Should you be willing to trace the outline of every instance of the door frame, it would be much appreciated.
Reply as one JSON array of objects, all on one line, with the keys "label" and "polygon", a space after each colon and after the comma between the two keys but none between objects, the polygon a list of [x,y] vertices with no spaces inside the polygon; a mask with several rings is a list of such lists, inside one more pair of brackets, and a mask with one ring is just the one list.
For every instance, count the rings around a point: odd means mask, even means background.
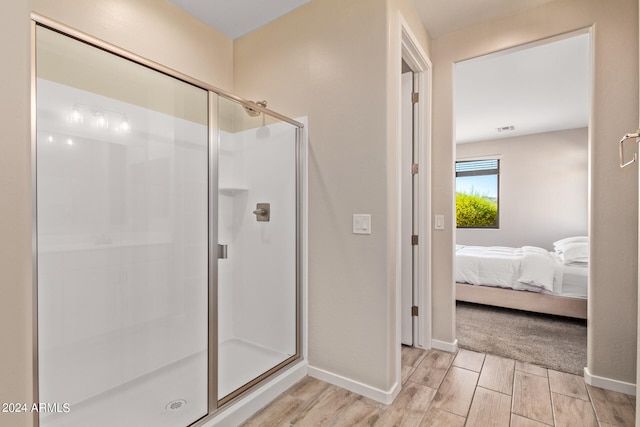
[{"label": "door frame", "polygon": [[[431,238],[430,220],[431,216],[431,112],[432,98],[432,65],[403,16],[399,12],[398,22],[401,57],[397,61],[396,90],[396,139],[398,143],[396,148],[397,200],[397,219],[401,218],[401,150],[401,101],[402,73],[400,72],[401,60],[404,60],[414,73],[414,90],[419,93],[420,98],[414,109],[414,142],[417,153],[416,160],[420,167],[417,180],[418,194],[423,196],[414,201],[414,208],[419,212],[417,224],[419,239],[417,254],[418,265],[415,269],[418,278],[414,282],[414,302],[419,308],[419,315],[414,322],[413,341],[416,348],[431,349],[432,328],[431,317]],[[409,237],[401,235],[401,221],[398,219],[396,226],[397,237],[396,248],[396,302],[397,349],[401,348],[401,282],[402,264],[401,249],[402,239]]]}]

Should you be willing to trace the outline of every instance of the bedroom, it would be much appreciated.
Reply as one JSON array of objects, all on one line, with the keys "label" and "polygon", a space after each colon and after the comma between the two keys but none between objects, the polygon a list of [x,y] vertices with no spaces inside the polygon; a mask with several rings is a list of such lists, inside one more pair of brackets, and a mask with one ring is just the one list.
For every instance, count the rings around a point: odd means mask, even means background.
[{"label": "bedroom", "polygon": [[[456,137],[456,184],[458,223],[456,234],[456,300],[530,311],[586,319],[587,308],[588,244],[588,158],[590,86],[590,33],[579,32],[458,63],[455,70]],[[493,211],[487,221],[473,217],[483,208],[469,203],[482,203]]]}]

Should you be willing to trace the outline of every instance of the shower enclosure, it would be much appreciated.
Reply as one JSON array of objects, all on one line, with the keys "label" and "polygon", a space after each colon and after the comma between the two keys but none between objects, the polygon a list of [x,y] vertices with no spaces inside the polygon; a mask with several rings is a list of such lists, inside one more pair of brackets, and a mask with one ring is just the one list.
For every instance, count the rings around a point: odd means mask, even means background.
[{"label": "shower enclosure", "polygon": [[213,415],[219,408],[300,357],[300,269],[299,148],[301,124],[268,110],[121,52],[112,53],[103,43],[98,46],[33,22],[35,70],[34,212],[37,321],[37,401],[42,405],[37,417],[40,426],[186,426]]}]

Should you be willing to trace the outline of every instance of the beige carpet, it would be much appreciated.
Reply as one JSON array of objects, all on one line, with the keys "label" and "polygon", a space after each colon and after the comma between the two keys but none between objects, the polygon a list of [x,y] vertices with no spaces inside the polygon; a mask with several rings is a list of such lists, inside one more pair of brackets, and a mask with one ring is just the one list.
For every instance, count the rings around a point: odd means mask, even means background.
[{"label": "beige carpet", "polygon": [[586,365],[587,328],[585,320],[545,315],[468,303],[458,302],[456,312],[458,347],[466,349],[500,356],[534,364],[548,368],[578,375],[583,375],[583,369]]}]

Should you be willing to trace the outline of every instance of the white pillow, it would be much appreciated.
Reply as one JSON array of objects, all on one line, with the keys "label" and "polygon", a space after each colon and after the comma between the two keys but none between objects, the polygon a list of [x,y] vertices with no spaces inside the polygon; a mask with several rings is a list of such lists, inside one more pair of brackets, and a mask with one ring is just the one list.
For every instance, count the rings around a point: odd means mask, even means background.
[{"label": "white pillow", "polygon": [[571,236],[573,237],[569,237],[553,242],[553,246],[557,248],[566,244],[575,243],[588,243],[589,240],[587,236]]},{"label": "white pillow", "polygon": [[573,262],[588,263],[589,261],[589,243],[570,243],[562,246],[560,255],[562,259],[564,264],[575,263]]}]

